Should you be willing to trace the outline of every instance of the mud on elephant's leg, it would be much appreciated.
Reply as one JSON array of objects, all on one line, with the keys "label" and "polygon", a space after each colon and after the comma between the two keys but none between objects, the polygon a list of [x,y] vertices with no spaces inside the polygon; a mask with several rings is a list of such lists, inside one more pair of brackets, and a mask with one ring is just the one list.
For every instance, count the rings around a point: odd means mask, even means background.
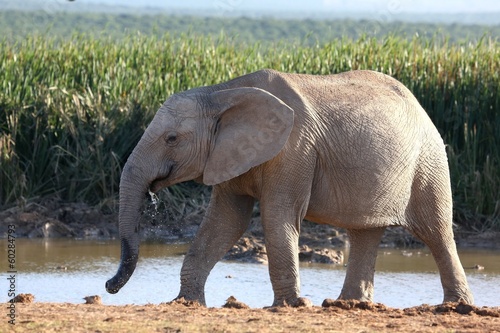
[{"label": "mud on elephant's leg", "polygon": [[351,299],[363,301],[372,301],[374,289],[374,281],[375,264],[377,256],[377,248],[384,232],[385,228],[375,228],[373,229],[367,229],[357,230],[351,229],[347,231],[350,243],[350,252],[347,265],[347,271],[343,287],[339,299]]},{"label": "mud on elephant's leg", "polygon": [[214,265],[220,260],[242,235],[247,228],[249,224],[254,202],[253,198],[245,196],[240,196],[227,193],[222,189],[215,185],[213,190],[208,210],[193,242],[184,260],[181,271],[181,288],[177,299],[193,300],[205,305],[205,298],[204,289],[207,278]]}]

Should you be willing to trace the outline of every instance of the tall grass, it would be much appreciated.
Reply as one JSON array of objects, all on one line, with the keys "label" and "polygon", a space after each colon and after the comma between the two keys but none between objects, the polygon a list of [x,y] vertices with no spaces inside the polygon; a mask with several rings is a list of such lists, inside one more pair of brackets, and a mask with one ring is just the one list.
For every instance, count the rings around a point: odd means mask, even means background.
[{"label": "tall grass", "polygon": [[472,228],[500,227],[500,48],[498,41],[486,39],[470,44],[452,44],[438,38],[408,40],[390,36],[382,39],[364,38],[357,40],[339,39],[324,45],[310,46],[286,43],[270,46],[239,44],[222,36],[217,39],[191,36],[175,37],[152,37],[133,35],[119,41],[77,35],[67,41],[33,36],[20,43],[0,42],[0,206],[6,206],[21,198],[29,198],[56,193],[66,200],[83,201],[95,204],[116,198],[121,167],[160,104],[171,94],[197,86],[215,84],[265,67],[288,72],[328,74],[354,69],[373,69],[394,76],[410,88],[434,121],[448,146],[457,220]]}]

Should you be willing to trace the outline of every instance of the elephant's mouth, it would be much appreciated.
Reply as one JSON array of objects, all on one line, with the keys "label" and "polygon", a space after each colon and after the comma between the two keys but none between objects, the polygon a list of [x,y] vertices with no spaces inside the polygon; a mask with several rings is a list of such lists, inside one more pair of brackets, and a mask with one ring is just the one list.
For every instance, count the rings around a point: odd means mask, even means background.
[{"label": "elephant's mouth", "polygon": [[149,190],[151,192],[155,193],[164,188],[168,186],[169,182],[169,178],[172,173],[172,171],[174,168],[174,164],[171,164],[168,168],[166,175],[158,177],[150,183]]}]

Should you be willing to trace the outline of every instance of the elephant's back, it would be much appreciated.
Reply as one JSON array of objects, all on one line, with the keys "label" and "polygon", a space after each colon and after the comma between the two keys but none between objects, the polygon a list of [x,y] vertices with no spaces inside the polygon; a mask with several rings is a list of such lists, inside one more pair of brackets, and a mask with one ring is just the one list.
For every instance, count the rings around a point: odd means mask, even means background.
[{"label": "elephant's back", "polygon": [[432,148],[440,159],[444,155],[444,145],[436,129],[425,112],[408,89],[395,79],[379,73],[367,71],[357,71],[322,77],[323,82],[310,83],[316,94],[302,94],[313,98],[304,101],[306,124],[312,124],[311,139],[318,153],[317,184],[321,183],[318,196],[323,196],[337,198],[338,202],[330,204],[335,214],[361,211],[371,216],[402,215],[410,197],[413,178],[421,160],[422,150]]}]

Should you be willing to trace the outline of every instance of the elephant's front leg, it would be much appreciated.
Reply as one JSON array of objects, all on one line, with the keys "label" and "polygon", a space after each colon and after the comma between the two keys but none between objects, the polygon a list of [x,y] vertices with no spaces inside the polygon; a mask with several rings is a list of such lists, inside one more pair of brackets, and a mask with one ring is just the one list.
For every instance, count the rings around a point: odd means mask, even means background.
[{"label": "elephant's front leg", "polygon": [[363,301],[373,301],[375,263],[377,256],[377,249],[385,229],[383,226],[379,228],[367,229],[360,230],[348,229],[347,232],[350,243],[350,252],[347,265],[347,271],[343,287],[339,299],[353,299]]},{"label": "elephant's front leg", "polygon": [[204,287],[207,278],[214,265],[219,261],[241,236],[248,227],[254,203],[254,199],[250,197],[234,195],[226,192],[216,185],[213,190],[209,206],[203,221],[191,246],[184,260],[181,272],[181,288],[178,298],[182,297],[187,300],[195,300],[205,305]]},{"label": "elephant's front leg", "polygon": [[281,306],[287,304],[293,306],[298,305],[298,301],[300,294],[300,283],[298,253],[298,245],[300,225],[304,215],[304,209],[295,209],[290,207],[278,206],[261,205],[261,213],[264,232],[267,255],[268,255],[270,277],[274,293],[274,299],[273,306]]}]

